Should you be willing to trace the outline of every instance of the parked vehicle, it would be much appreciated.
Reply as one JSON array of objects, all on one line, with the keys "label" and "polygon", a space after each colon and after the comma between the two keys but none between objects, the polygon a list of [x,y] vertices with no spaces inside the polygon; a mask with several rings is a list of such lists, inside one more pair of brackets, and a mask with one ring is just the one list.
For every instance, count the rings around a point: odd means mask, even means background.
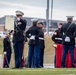
[{"label": "parked vehicle", "polygon": [[[49,34],[49,36],[51,36],[55,33],[50,31]],[[46,31],[44,34],[44,35],[48,35]]]},{"label": "parked vehicle", "polygon": [[0,32],[0,37],[3,38],[5,37],[5,32],[0,31],[2,32]]}]

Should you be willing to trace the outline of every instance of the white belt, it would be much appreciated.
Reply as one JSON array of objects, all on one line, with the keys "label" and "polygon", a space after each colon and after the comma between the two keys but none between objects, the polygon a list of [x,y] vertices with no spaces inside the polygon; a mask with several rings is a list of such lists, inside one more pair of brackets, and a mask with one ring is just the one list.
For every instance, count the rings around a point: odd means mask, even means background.
[{"label": "white belt", "polygon": [[57,40],[62,40],[62,38],[54,38]]},{"label": "white belt", "polygon": [[44,40],[44,38],[39,37],[40,40]]}]

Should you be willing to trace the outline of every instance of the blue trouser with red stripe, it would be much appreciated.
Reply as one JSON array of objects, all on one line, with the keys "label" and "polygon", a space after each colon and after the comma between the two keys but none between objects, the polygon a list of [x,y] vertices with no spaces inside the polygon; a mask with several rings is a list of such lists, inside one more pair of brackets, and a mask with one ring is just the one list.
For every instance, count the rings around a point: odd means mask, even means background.
[{"label": "blue trouser with red stripe", "polygon": [[68,51],[70,51],[71,61],[71,67],[74,67],[74,51],[75,45],[63,45],[63,49],[62,62],[62,66],[63,68],[66,67],[65,62],[66,56],[68,53]]},{"label": "blue trouser with red stripe", "polygon": [[17,68],[22,67],[22,61],[23,49],[22,51],[24,43],[22,42],[18,43],[16,43],[14,44],[14,48],[15,60],[15,67]]}]

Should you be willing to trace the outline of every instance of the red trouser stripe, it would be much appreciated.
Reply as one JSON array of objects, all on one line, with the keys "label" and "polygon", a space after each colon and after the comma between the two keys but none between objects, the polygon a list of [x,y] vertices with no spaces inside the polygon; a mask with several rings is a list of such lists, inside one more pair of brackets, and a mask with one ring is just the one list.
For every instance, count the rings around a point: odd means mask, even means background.
[{"label": "red trouser stripe", "polygon": [[24,45],[23,43],[22,53],[23,51],[22,56],[22,67],[24,67]]}]

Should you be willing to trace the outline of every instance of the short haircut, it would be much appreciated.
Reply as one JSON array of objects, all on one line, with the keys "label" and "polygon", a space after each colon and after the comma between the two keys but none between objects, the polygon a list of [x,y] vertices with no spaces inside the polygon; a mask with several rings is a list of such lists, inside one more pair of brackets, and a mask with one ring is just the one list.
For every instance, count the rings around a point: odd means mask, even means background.
[{"label": "short haircut", "polygon": [[59,23],[57,24],[62,25],[64,23]]},{"label": "short haircut", "polygon": [[43,22],[38,22],[38,24],[40,24],[44,25]]},{"label": "short haircut", "polygon": [[37,26],[37,22],[39,21],[33,21],[32,24],[33,26]]}]

